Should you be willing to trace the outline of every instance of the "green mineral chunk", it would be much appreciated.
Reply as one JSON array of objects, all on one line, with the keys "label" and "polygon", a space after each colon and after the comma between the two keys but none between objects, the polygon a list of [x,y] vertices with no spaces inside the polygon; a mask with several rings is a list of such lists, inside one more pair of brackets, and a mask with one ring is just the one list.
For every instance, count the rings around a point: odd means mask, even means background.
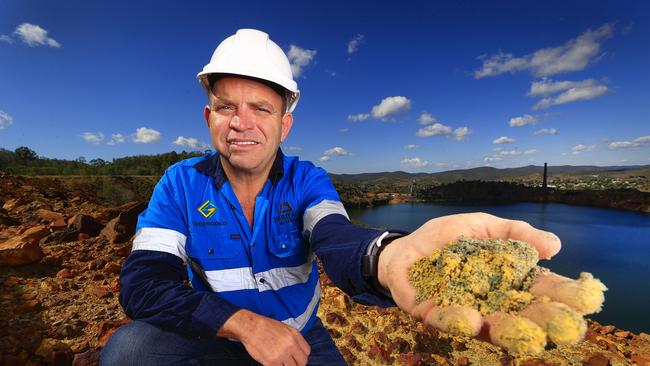
[{"label": "green mineral chunk", "polygon": [[533,301],[534,297],[527,291],[541,269],[537,266],[538,254],[533,247],[521,241],[496,239],[472,239],[461,237],[456,241],[432,253],[429,257],[420,259],[409,269],[409,280],[416,290],[416,299],[418,303],[432,298],[439,306],[461,305],[471,307],[484,314],[500,311],[510,313],[514,313],[522,309]]}]

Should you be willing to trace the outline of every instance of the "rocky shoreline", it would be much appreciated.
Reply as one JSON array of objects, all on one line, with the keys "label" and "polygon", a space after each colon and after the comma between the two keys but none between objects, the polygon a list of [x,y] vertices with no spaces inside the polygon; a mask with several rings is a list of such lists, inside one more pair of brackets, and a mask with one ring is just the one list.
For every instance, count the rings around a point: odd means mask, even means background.
[{"label": "rocky shoreline", "polygon": [[[0,307],[0,365],[97,365],[100,351],[114,330],[129,321],[118,304],[120,267],[129,253],[137,214],[145,208],[143,201],[113,207],[102,204],[93,196],[94,192],[70,189],[57,180],[0,176]],[[590,321],[586,339],[577,345],[568,347],[551,347],[536,357],[514,357],[497,347],[471,339],[446,335],[424,326],[396,308],[381,309],[355,303],[338,289],[321,273],[323,292],[319,314],[349,364],[354,365],[575,365],[650,365],[650,334],[638,334]]]},{"label": "rocky shoreline", "polygon": [[584,190],[561,190],[552,188],[530,187],[515,183],[505,182],[462,181],[425,189],[418,192],[417,198],[421,199],[426,202],[439,203],[503,204],[521,202],[532,202],[543,203],[548,202],[604,208],[618,209],[643,213],[650,213],[650,192],[644,192],[632,189]]}]

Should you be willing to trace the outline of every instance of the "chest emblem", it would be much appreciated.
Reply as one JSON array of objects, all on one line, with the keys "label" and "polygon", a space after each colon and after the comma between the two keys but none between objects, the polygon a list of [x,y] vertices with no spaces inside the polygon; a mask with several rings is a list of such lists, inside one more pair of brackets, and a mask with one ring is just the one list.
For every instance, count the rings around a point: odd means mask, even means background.
[{"label": "chest emblem", "polygon": [[217,211],[217,207],[210,202],[210,200],[206,200],[198,209],[198,210],[205,218],[209,218]]},{"label": "chest emblem", "polygon": [[288,202],[281,202],[279,206],[279,213],[282,214],[287,213],[293,210],[291,206]]}]

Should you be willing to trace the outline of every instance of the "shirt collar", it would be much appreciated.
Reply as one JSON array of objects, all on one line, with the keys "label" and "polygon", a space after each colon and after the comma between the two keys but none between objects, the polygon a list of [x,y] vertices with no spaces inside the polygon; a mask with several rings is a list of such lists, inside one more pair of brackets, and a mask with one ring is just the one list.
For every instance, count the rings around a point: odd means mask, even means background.
[{"label": "shirt collar", "polygon": [[[220,160],[219,154],[215,152],[193,166],[196,169],[203,174],[214,177],[214,184],[219,190],[227,180],[228,180]],[[274,186],[284,176],[284,155],[281,149],[279,147],[274,161],[269,174],[269,178]]]}]

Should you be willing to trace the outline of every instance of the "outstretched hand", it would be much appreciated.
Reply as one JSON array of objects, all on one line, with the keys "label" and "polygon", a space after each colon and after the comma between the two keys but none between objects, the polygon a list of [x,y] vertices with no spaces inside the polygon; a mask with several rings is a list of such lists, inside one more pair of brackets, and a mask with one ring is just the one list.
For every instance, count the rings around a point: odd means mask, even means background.
[{"label": "outstretched hand", "polygon": [[[549,259],[559,251],[561,246],[560,240],[555,234],[537,229],[525,222],[505,219],[483,213],[471,213],[438,217],[427,222],[411,234],[395,240],[380,253],[378,274],[379,282],[390,291],[394,300],[399,307],[416,318],[443,331],[454,333],[461,323],[465,329],[464,334],[479,335],[493,343],[501,345],[499,340],[508,329],[509,314],[497,313],[483,317],[477,310],[468,307],[454,306],[444,308],[436,305],[434,300],[428,300],[420,303],[416,303],[416,290],[408,280],[408,271],[415,262],[461,237],[481,239],[496,238],[521,240],[535,247],[541,259]],[[551,321],[558,308],[567,305],[580,315],[596,311],[600,305],[599,299],[590,299],[582,283],[551,273],[540,275],[529,290],[534,296],[546,296],[552,300],[552,310],[546,305],[532,304],[519,315],[537,322]],[[603,289],[596,289],[602,296]]]}]

